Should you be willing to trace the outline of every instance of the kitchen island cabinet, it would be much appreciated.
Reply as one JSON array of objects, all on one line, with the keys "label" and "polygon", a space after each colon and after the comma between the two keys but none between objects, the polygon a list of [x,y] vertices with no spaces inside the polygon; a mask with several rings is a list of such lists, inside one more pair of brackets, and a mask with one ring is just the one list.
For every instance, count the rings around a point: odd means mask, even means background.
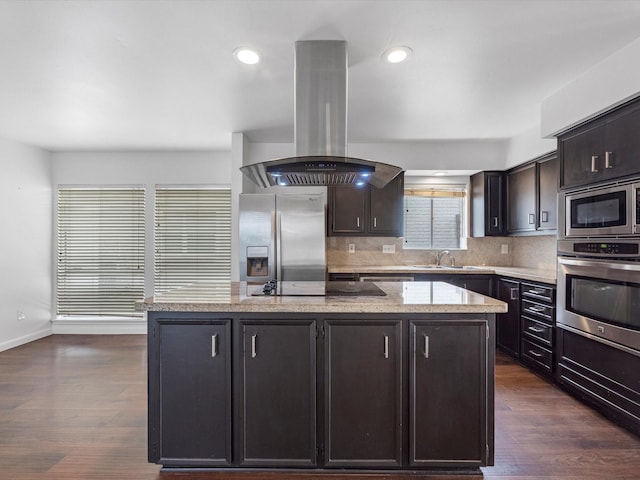
[{"label": "kitchen island cabinet", "polygon": [[169,294],[137,304],[148,315],[149,421],[149,461],[168,468],[283,469],[406,471],[447,468],[450,472],[475,470],[494,463],[493,388],[495,314],[505,310],[505,303],[442,282],[376,283],[387,295],[372,297],[257,297],[249,294],[246,285],[234,285],[226,301],[217,294],[208,299],[207,288],[198,287],[191,298],[184,290],[172,298]]}]

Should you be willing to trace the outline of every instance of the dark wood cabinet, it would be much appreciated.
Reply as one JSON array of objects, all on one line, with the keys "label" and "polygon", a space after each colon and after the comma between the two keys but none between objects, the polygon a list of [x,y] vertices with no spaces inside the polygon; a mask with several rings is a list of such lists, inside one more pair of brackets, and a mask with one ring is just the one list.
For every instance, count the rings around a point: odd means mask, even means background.
[{"label": "dark wood cabinet", "polygon": [[637,133],[640,129],[640,101],[634,101],[597,118],[560,136],[558,142],[560,161],[560,188],[565,189],[598,183],[632,175],[640,174],[640,137]]},{"label": "dark wood cabinet", "polygon": [[506,221],[506,207],[505,203],[506,185],[506,176],[504,171],[485,171],[472,175],[471,180],[471,237],[498,236],[503,236],[507,234]]},{"label": "dark wood cabinet", "polygon": [[168,468],[263,470],[273,469],[376,470],[412,471],[432,468],[469,469],[493,464],[493,422],[494,314],[407,313],[401,314],[298,313],[148,312],[149,417],[148,460]]},{"label": "dark wood cabinet", "polygon": [[154,422],[149,428],[149,461],[170,465],[175,464],[194,466],[208,465],[223,466],[231,465],[231,368],[230,327],[228,321],[213,321],[199,320],[186,325],[184,321],[176,323],[169,319],[159,322],[152,332],[150,340],[154,343],[155,360],[161,367],[156,375],[150,376],[150,385],[158,391],[159,395],[150,405],[150,418],[159,418],[159,422]]},{"label": "dark wood cabinet", "polygon": [[359,235],[366,233],[367,207],[367,191],[366,187],[339,186],[341,187],[328,187],[328,218],[329,222],[328,235]]},{"label": "dark wood cabinet", "polygon": [[521,359],[523,363],[544,374],[551,376],[555,369],[554,359],[555,325],[555,294],[556,290],[555,286],[522,281],[520,287],[521,302],[520,306],[521,314]]},{"label": "dark wood cabinet", "polygon": [[[410,429],[409,462],[411,466],[428,467],[445,467],[465,462],[469,467],[483,465],[489,453],[483,443],[487,436],[487,422],[484,413],[486,407],[482,403],[483,393],[487,388],[487,353],[488,335],[486,323],[481,321],[440,322],[428,322],[412,321],[410,325],[411,356],[410,365]],[[469,375],[473,380],[468,382],[458,380]]]},{"label": "dark wood cabinet", "polygon": [[368,185],[363,187],[343,186],[332,186],[328,188],[328,218],[327,235],[332,236],[388,236],[399,237],[403,235],[404,223],[404,177],[402,173],[383,188],[378,188]]},{"label": "dark wood cabinet", "polygon": [[340,320],[325,322],[325,403],[326,407],[325,428],[325,465],[329,467],[400,467],[402,463],[403,440],[402,415],[403,410],[402,379],[403,356],[401,322],[357,321]]},{"label": "dark wood cabinet", "polygon": [[493,275],[484,275],[462,274],[457,275],[448,276],[444,281],[471,291],[488,296],[493,296]]},{"label": "dark wood cabinet", "polygon": [[558,359],[557,380],[565,389],[587,403],[595,407],[605,415],[636,434],[640,435],[640,363],[640,357],[631,353],[563,329],[558,328]]},{"label": "dark wood cabinet", "polygon": [[497,298],[508,304],[508,313],[496,314],[496,345],[502,350],[516,358],[520,358],[520,293],[520,283],[516,280],[504,278],[497,278]]},{"label": "dark wood cabinet", "polygon": [[557,231],[558,158],[557,153],[553,152],[507,172],[507,205],[508,225],[507,230],[510,235],[517,235],[537,233],[546,234]]},{"label": "dark wood cabinet", "polygon": [[240,466],[285,466],[310,467],[316,464],[316,321],[301,320],[281,321],[274,319],[261,321],[243,321],[241,325],[242,339],[242,357],[240,362],[241,394],[239,423],[238,421]]},{"label": "dark wood cabinet", "polygon": [[537,161],[538,177],[537,185],[538,187],[538,199],[537,212],[538,214],[536,226],[537,230],[542,231],[556,231],[558,227],[558,178],[559,172],[558,167],[559,163],[557,154],[554,152],[553,154]]}]

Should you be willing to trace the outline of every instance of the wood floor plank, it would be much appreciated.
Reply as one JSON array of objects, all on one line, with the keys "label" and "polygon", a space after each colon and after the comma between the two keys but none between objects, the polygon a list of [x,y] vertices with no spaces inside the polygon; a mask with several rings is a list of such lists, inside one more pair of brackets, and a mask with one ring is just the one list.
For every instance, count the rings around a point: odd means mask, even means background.
[{"label": "wood floor plank", "polygon": [[222,472],[160,472],[158,466],[146,463],[147,430],[146,336],[140,335],[108,336],[56,335],[0,353],[0,478],[14,480],[372,480],[460,480],[464,479],[509,480],[574,480],[595,479],[640,480],[640,438],[624,430],[570,396],[551,383],[535,375],[500,353],[497,357],[496,378],[496,466],[482,469],[483,475],[436,475],[386,474],[367,475],[336,472],[331,474],[282,472],[272,473]]}]

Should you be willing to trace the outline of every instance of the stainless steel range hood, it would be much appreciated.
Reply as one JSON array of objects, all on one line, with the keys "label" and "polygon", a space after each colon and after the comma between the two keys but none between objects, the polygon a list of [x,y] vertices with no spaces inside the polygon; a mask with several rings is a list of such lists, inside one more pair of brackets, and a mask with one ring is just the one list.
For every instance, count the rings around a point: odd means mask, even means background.
[{"label": "stainless steel range hood", "polygon": [[346,41],[300,41],[295,43],[295,139],[296,157],[275,160],[244,166],[240,170],[261,187],[274,186],[360,185],[369,183],[380,189],[402,172],[401,168],[383,163],[346,156],[347,96],[347,58]]}]

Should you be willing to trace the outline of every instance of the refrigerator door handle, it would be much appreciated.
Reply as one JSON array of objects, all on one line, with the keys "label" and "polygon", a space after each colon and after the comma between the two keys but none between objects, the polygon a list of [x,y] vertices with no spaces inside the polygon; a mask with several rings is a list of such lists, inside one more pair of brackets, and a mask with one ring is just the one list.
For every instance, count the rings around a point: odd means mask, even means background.
[{"label": "refrigerator door handle", "polygon": [[281,213],[277,211],[276,218],[276,233],[275,237],[276,247],[275,251],[276,271],[276,281],[283,281],[282,272],[282,267],[281,263],[282,255],[282,224]]}]

